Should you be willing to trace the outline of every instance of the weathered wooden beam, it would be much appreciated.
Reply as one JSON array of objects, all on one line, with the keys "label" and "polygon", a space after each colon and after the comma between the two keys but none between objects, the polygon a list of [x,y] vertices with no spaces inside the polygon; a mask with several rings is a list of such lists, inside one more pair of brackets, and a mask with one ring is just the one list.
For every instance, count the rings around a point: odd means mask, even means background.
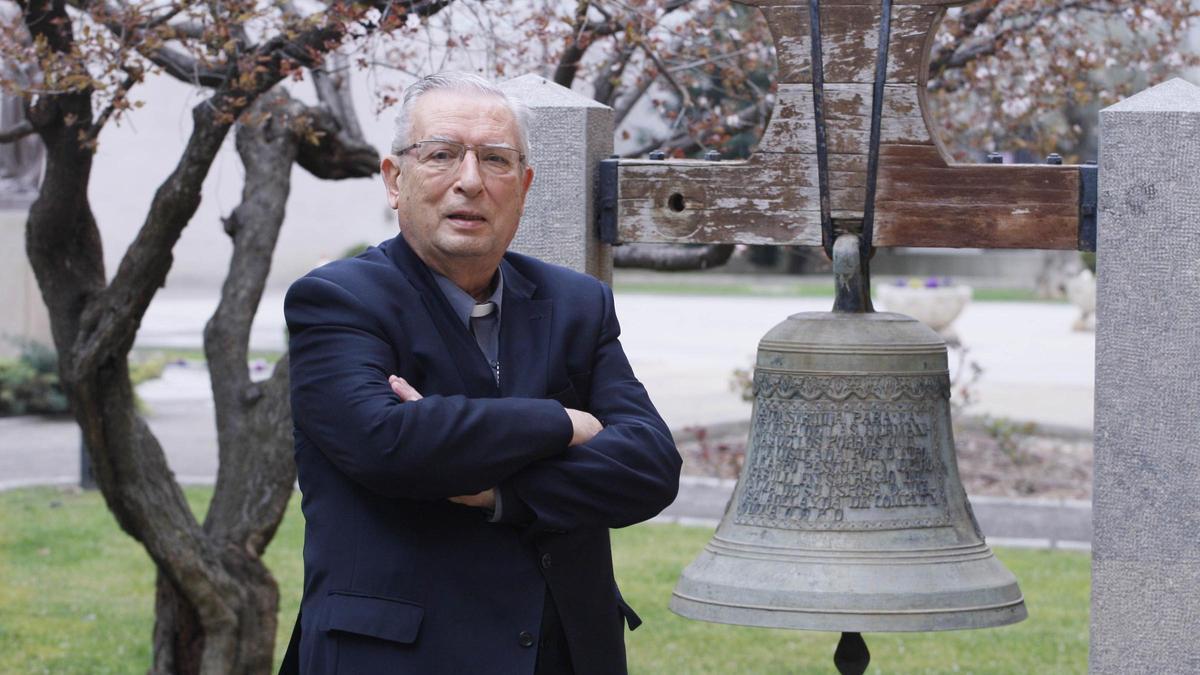
[{"label": "weathered wooden beam", "polygon": [[[888,66],[881,119],[880,163],[875,204],[874,246],[907,246],[1062,249],[1086,247],[1079,167],[1042,165],[962,165],[951,162],[931,131],[924,92],[932,41],[946,6],[963,4],[963,0],[893,0]],[[791,244],[816,246],[821,244],[816,122],[813,100],[809,4],[804,0],[743,0],[763,10],[776,44],[779,72],[776,104],[756,154],[747,161],[727,162],[621,160],[616,169],[615,230],[608,235],[614,242]],[[875,64],[882,5],[876,0],[821,0],[821,32],[831,213],[835,222],[846,224],[862,220],[865,206]]]},{"label": "weathered wooden beam", "polygon": [[[902,158],[916,149],[937,152],[932,146],[882,146],[874,239],[878,247],[1019,248],[1072,250],[1080,247],[1080,171],[1075,166],[1007,165],[911,166]],[[815,168],[800,167],[794,156],[778,155],[767,159],[757,156],[746,162],[705,163],[620,161],[618,177],[620,188],[616,241],[654,243],[733,243],[820,246],[821,238]],[[847,199],[849,188],[832,192],[834,203]]]},{"label": "weathered wooden beam", "polygon": [[759,154],[747,161],[729,162],[621,160],[618,173],[617,236],[618,242],[727,243],[769,244],[786,243],[820,244],[821,235],[816,163],[799,161],[797,156],[782,154]]}]

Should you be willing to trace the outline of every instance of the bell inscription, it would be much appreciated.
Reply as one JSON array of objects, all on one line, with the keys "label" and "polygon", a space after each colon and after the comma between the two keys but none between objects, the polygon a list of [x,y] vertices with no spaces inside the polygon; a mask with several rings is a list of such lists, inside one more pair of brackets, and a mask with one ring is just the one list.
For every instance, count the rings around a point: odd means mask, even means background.
[{"label": "bell inscription", "polygon": [[950,523],[945,488],[947,470],[939,456],[937,441],[945,433],[938,412],[949,392],[946,376],[811,376],[757,370],[755,380],[757,402],[749,451],[734,519],[739,524],[788,529],[863,530],[942,526]]}]

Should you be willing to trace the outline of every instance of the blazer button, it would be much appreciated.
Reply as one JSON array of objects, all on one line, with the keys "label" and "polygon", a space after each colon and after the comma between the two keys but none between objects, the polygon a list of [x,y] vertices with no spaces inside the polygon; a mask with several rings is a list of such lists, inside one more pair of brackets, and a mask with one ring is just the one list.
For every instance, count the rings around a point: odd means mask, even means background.
[{"label": "blazer button", "polygon": [[528,648],[533,646],[535,642],[533,635],[527,631],[522,631],[518,637],[518,643],[521,647]]},{"label": "blazer button", "polygon": [[542,555],[541,560],[541,565],[543,569],[549,569],[552,564],[552,559],[551,554],[547,553]]}]

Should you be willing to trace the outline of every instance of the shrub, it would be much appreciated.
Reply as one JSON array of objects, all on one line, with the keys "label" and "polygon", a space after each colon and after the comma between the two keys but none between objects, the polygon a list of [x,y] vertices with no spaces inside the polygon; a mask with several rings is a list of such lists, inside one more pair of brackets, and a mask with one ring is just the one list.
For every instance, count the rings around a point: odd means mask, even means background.
[{"label": "shrub", "polygon": [[[57,356],[54,350],[38,343],[27,342],[21,344],[18,357],[14,359],[0,359],[0,416],[10,416],[40,414],[64,414],[69,412],[69,403],[60,385],[57,368]],[[166,355],[157,352],[143,358],[131,359],[129,365],[131,381],[135,386],[145,381],[160,377],[168,360]]]},{"label": "shrub", "polygon": [[29,342],[22,344],[18,358],[0,360],[0,416],[32,414],[62,414],[69,411],[68,401],[60,385],[57,370],[57,356],[51,348],[35,343]]}]

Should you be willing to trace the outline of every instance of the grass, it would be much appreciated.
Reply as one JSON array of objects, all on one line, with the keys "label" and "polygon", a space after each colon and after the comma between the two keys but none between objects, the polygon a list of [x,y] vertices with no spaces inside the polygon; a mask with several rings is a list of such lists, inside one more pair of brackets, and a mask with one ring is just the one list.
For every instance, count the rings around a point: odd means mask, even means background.
[{"label": "grass", "polygon": [[[154,573],[140,546],[119,531],[98,494],[51,488],[37,488],[0,493],[0,673],[94,674],[144,672],[149,665]],[[709,624],[682,619],[667,610],[668,597],[680,571],[707,542],[711,530],[651,524],[614,531],[614,556],[623,593],[647,623],[626,637],[632,673],[831,673],[836,634],[768,630]],[[1080,553],[1016,550],[999,550],[998,555],[1022,583],[1031,619],[1014,626],[985,630],[926,634],[866,635],[874,659],[869,673],[1024,673],[1029,672],[1084,673],[1087,666],[1089,557]],[[296,610],[302,573],[299,550],[303,534],[298,499],[294,501],[265,558],[283,588],[277,654],[282,653]],[[186,492],[194,510],[201,512],[211,495],[210,488],[189,488]]]}]

